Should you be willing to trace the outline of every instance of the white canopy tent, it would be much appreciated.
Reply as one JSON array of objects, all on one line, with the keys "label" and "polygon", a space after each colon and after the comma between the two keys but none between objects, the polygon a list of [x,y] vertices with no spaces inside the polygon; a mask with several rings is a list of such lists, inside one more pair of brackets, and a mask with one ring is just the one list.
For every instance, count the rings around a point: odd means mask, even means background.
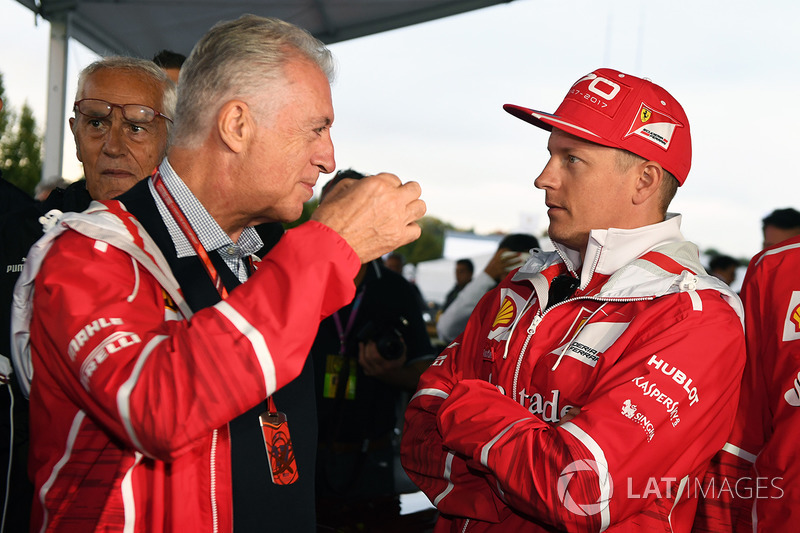
[{"label": "white canopy tent", "polygon": [[72,38],[102,56],[115,54],[149,58],[163,48],[188,55],[195,42],[217,21],[236,18],[245,13],[276,17],[301,26],[328,44],[385,31],[511,1],[505,0],[244,0],[17,0],[23,5],[49,22],[51,29],[50,38],[46,127],[44,140],[45,156],[43,176],[61,175],[64,126],[66,111],[66,70],[69,42]]}]

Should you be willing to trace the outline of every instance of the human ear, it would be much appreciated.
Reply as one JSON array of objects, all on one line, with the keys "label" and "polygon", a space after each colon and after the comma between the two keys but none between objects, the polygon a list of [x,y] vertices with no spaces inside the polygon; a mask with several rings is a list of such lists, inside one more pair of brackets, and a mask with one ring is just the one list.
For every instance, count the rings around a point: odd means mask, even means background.
[{"label": "human ear", "polygon": [[240,153],[245,150],[252,136],[254,125],[253,119],[248,106],[245,102],[238,100],[232,100],[225,103],[220,109],[217,115],[217,129],[221,142],[228,147],[228,149],[235,153]]},{"label": "human ear", "polygon": [[637,175],[633,199],[633,203],[638,205],[643,203],[654,196],[659,191],[662,181],[665,177],[663,169],[660,164],[654,161],[643,161],[640,165],[636,165]]}]

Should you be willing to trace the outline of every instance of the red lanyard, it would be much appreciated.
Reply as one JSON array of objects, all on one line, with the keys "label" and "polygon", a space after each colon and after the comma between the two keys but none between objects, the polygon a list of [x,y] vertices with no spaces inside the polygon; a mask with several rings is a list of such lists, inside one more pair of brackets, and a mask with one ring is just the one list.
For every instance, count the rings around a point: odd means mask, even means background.
[{"label": "red lanyard", "polygon": [[[163,182],[160,172],[157,169],[152,176],[154,188],[162,199],[177,224],[194,249],[196,253],[201,260],[207,272],[220,296],[223,300],[227,298],[228,292],[222,283],[220,275],[214,266],[209,256],[186,217]],[[278,411],[270,395],[268,399],[268,408],[270,412]]]},{"label": "red lanyard", "polygon": [[157,169],[152,177],[155,189],[165,204],[177,224],[194,249],[196,253],[201,260],[216,289],[223,300],[228,296],[228,292],[222,283],[221,278],[188,220],[164,184],[159,171]]}]

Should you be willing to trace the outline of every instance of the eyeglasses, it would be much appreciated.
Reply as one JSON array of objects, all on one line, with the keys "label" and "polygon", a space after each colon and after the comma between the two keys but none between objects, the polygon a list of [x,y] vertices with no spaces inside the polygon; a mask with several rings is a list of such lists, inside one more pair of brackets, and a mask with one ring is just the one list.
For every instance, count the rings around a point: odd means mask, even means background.
[{"label": "eyeglasses", "polygon": [[78,112],[92,119],[100,119],[108,117],[112,112],[115,107],[121,109],[124,118],[129,121],[136,124],[146,124],[152,122],[158,115],[171,122],[173,120],[161,113],[156,111],[150,107],[139,104],[115,104],[97,99],[83,99],[75,102],[73,110]]}]

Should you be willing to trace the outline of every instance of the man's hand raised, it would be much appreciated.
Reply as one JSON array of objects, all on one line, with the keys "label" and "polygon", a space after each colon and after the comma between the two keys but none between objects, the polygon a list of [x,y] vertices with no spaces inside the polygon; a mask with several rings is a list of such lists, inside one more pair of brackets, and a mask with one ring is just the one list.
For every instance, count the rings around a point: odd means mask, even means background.
[{"label": "man's hand raised", "polygon": [[385,172],[359,180],[343,179],[329,192],[310,218],[326,225],[341,235],[355,251],[363,263],[373,260],[403,245],[416,240],[422,231],[417,222],[426,212],[425,202],[420,199],[421,189],[418,183],[410,182],[403,184],[397,176]]}]

